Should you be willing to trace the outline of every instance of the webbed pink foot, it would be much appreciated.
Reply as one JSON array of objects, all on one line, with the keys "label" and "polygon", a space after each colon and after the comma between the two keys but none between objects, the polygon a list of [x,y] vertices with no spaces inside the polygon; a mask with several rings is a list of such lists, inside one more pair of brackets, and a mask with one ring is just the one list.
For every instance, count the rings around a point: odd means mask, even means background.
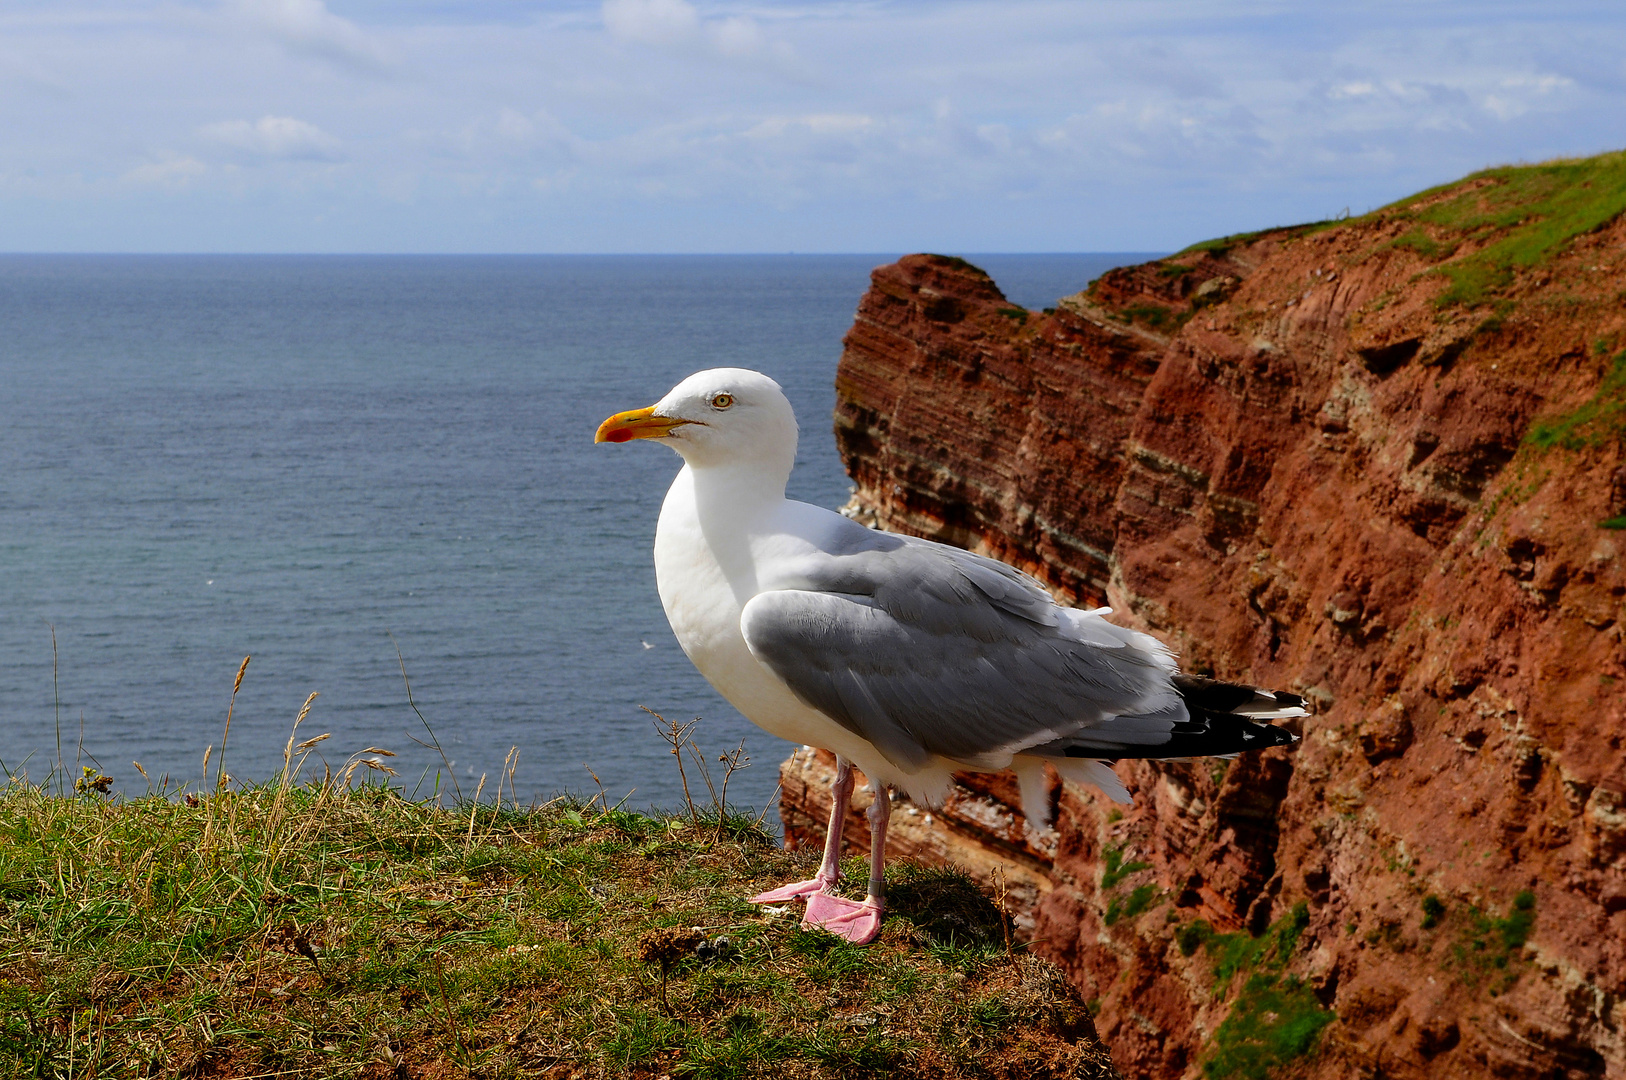
[{"label": "webbed pink foot", "polygon": [[872,896],[860,902],[820,892],[809,896],[803,925],[820,927],[855,944],[868,944],[879,935],[883,904]]},{"label": "webbed pink foot", "polygon": [[822,890],[829,887],[828,883],[818,878],[792,883],[770,890],[749,898],[748,903],[779,903],[818,893]]}]

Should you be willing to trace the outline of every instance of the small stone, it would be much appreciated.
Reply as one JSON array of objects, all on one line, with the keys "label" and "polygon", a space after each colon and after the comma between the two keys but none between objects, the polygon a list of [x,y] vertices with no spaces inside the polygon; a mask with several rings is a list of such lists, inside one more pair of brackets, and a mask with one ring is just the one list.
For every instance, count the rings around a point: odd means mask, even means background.
[{"label": "small stone", "polygon": [[1396,701],[1380,708],[1362,721],[1359,727],[1358,738],[1363,754],[1371,764],[1401,756],[1412,743],[1414,736],[1413,725],[1402,704]]}]

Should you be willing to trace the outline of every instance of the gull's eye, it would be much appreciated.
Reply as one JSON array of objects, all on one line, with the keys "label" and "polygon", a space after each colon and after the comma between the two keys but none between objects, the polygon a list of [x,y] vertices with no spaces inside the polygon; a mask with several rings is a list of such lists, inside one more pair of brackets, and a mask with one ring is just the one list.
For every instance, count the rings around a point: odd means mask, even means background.
[{"label": "gull's eye", "polygon": [[734,403],[734,398],[731,394],[725,393],[719,393],[710,398],[710,405],[714,408],[721,410],[731,407]]}]

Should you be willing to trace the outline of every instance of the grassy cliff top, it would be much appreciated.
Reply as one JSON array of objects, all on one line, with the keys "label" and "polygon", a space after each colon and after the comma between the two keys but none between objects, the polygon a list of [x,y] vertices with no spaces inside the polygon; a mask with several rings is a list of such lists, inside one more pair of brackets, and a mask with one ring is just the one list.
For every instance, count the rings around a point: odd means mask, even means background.
[{"label": "grassy cliff top", "polygon": [[1394,223],[1411,226],[1393,244],[1412,249],[1434,264],[1450,284],[1434,300],[1439,307],[1487,304],[1512,282],[1517,272],[1541,267],[1564,250],[1570,241],[1604,227],[1626,211],[1626,150],[1592,156],[1489,168],[1415,194],[1358,217],[1234,235],[1197,243],[1178,253],[1223,252],[1271,234],[1298,236],[1329,228]]},{"label": "grassy cliff top", "polygon": [[109,799],[92,790],[65,798],[16,780],[0,790],[0,1076],[719,1077],[1093,1077],[1114,1075],[1085,1008],[1058,970],[1008,945],[1000,912],[960,875],[901,864],[888,875],[893,908],[876,945],[861,949],[742,900],[760,888],[811,872],[805,861],[781,851],[750,820],[729,815],[649,816],[560,801],[534,809],[413,802],[388,787],[318,783],[224,791],[209,797]]},{"label": "grassy cliff top", "polygon": [[1440,305],[1483,303],[1512,280],[1514,272],[1543,265],[1573,239],[1601,228],[1626,211],[1626,151],[1592,157],[1486,169],[1456,182],[1427,190],[1374,212],[1370,217],[1400,218],[1416,224],[1404,238],[1430,258],[1438,260],[1451,285],[1436,301]]}]

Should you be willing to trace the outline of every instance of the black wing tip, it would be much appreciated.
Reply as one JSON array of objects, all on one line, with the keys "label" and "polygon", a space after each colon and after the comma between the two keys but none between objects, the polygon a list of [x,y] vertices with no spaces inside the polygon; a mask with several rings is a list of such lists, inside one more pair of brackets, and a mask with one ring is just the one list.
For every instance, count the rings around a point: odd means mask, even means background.
[{"label": "black wing tip", "polygon": [[1255,739],[1263,739],[1262,743],[1256,745],[1251,741],[1246,749],[1267,748],[1275,746],[1290,745],[1299,741],[1299,736],[1285,727],[1266,724],[1250,723],[1248,735]]},{"label": "black wing tip", "polygon": [[1299,736],[1287,727],[1263,723],[1246,716],[1234,714],[1210,714],[1204,717],[1207,722],[1207,731],[1192,738],[1191,743],[1200,746],[1205,743],[1224,748],[1201,750],[1185,756],[1209,756],[1240,752],[1249,752],[1290,745],[1299,741]]},{"label": "black wing tip", "polygon": [[1067,746],[1062,752],[1063,756],[1077,758],[1152,759],[1176,759],[1225,756],[1291,745],[1300,741],[1299,736],[1287,727],[1263,723],[1239,714],[1204,712],[1176,726],[1167,742],[1157,745],[1089,744]]},{"label": "black wing tip", "polygon": [[1306,708],[1306,699],[1301,695],[1279,690],[1273,691],[1248,684],[1227,682],[1200,675],[1177,673],[1171,680],[1177,690],[1188,703],[1198,709],[1215,713],[1230,713],[1242,706],[1256,703],[1273,702],[1282,709]]}]

